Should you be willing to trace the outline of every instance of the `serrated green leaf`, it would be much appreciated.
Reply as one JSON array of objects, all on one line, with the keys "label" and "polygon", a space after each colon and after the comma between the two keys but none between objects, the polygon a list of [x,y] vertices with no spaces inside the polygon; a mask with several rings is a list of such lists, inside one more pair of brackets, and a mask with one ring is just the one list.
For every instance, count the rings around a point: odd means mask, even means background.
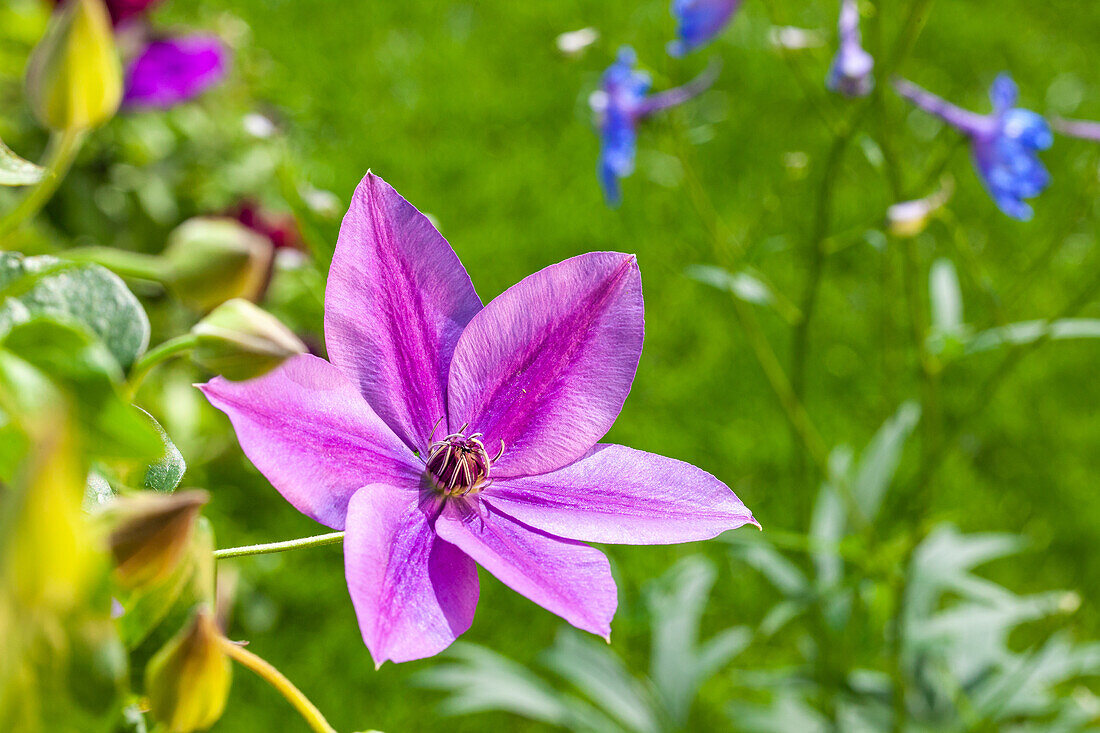
[{"label": "serrated green leaf", "polygon": [[17,324],[26,322],[37,316],[46,316],[82,324],[101,339],[122,369],[127,369],[147,346],[150,328],[148,319],[140,303],[118,276],[98,265],[67,263],[49,256],[25,257],[16,253],[0,252],[0,337]]},{"label": "serrated green leaf", "polygon": [[0,140],[0,185],[7,186],[22,186],[33,185],[41,181],[45,174],[45,170],[41,167],[24,159],[17,155]]}]

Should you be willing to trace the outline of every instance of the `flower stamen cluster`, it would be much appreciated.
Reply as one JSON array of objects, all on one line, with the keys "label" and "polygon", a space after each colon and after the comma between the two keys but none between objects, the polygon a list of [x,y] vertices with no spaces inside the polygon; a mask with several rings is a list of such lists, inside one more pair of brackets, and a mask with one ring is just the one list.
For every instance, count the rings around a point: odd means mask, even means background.
[{"label": "flower stamen cluster", "polygon": [[461,430],[431,444],[425,466],[426,474],[433,487],[446,495],[459,497],[476,493],[491,485],[492,481],[489,477],[491,466],[505,453],[503,440],[495,457],[490,458],[482,440],[483,433],[474,433],[467,437],[464,433],[467,426],[465,424]]}]

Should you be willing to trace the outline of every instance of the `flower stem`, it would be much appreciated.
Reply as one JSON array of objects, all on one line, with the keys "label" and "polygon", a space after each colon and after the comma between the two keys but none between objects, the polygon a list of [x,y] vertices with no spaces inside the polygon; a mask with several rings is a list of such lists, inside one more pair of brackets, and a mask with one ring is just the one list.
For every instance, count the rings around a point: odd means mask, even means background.
[{"label": "flower stem", "polygon": [[123,277],[136,278],[162,283],[168,278],[167,265],[160,256],[101,246],[89,246],[71,249],[65,252],[65,258],[77,262],[86,262],[100,265]]},{"label": "flower stem", "polygon": [[150,371],[159,364],[191,349],[196,345],[197,337],[190,332],[164,342],[145,353],[132,367],[127,383],[126,392],[132,397],[137,391],[141,383]]},{"label": "flower stem", "polygon": [[285,541],[221,549],[214,552],[215,559],[223,559],[246,556],[273,553],[296,549],[322,546],[341,543],[344,538],[345,532],[342,531]]},{"label": "flower stem", "polygon": [[220,642],[226,654],[261,677],[273,687],[286,699],[290,702],[306,721],[312,730],[318,733],[336,733],[335,729],[331,726],[320,711],[290,680],[271,664],[242,646],[220,636]]},{"label": "flower stem", "polygon": [[44,163],[45,175],[14,208],[0,219],[0,241],[40,211],[56,191],[76,156],[84,139],[84,133],[80,130],[70,129],[59,133],[54,133],[50,140]]}]

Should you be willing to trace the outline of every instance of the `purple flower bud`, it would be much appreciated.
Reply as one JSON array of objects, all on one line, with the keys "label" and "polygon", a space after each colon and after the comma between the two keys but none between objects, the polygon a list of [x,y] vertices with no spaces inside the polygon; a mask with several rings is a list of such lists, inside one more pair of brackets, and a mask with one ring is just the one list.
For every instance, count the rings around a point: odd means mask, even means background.
[{"label": "purple flower bud", "polygon": [[685,55],[705,45],[723,30],[741,4],[741,0],[672,0],[671,13],[678,23],[677,32],[678,40],[670,42],[668,46],[669,54],[677,57]]},{"label": "purple flower bud", "polygon": [[221,81],[227,73],[229,61],[229,51],[217,37],[205,35],[192,35],[154,41],[144,48],[128,69],[123,104],[127,106],[165,109],[192,99]]},{"label": "purple flower bud", "polygon": [[857,0],[843,0],[838,22],[839,34],[839,42],[838,49],[826,80],[827,87],[831,90],[850,97],[862,97],[868,95],[874,87],[874,79],[872,74],[874,58],[862,48]]},{"label": "purple flower bud", "polygon": [[1050,181],[1049,175],[1037,155],[1037,151],[1049,148],[1054,140],[1046,119],[1032,111],[1016,107],[1018,89],[1009,74],[1000,74],[993,83],[990,93],[993,110],[991,114],[983,115],[964,110],[904,79],[896,79],[894,85],[899,94],[927,112],[938,117],[970,138],[972,156],[978,172],[991,196],[1002,211],[1011,217],[1020,220],[1029,220],[1033,214],[1032,208],[1022,200],[1035,197],[1045,189]]}]

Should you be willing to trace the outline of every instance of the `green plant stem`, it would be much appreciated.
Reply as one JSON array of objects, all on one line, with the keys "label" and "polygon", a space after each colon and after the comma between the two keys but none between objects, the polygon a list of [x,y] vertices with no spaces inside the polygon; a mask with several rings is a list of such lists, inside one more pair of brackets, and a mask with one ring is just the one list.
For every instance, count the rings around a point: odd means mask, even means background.
[{"label": "green plant stem", "polygon": [[281,672],[265,660],[240,645],[220,636],[221,647],[228,656],[260,676],[294,706],[313,731],[317,733],[336,733],[335,729],[331,726],[317,707]]},{"label": "green plant stem", "polygon": [[168,278],[168,269],[163,259],[159,256],[102,246],[89,246],[70,249],[63,254],[65,258],[74,262],[98,264],[123,277],[142,279],[164,283]]},{"label": "green plant stem", "polygon": [[341,543],[344,538],[345,532],[342,531],[285,541],[221,549],[214,551],[214,559],[223,559],[280,552],[289,550],[323,546]]},{"label": "green plant stem", "polygon": [[83,131],[71,129],[52,134],[43,164],[45,171],[43,178],[22,198],[16,206],[0,219],[0,249],[4,249],[2,242],[8,235],[37,214],[53,195],[66,175],[81,146],[85,135]]},{"label": "green plant stem", "polygon": [[137,391],[145,377],[153,368],[169,359],[191,350],[196,345],[197,337],[190,332],[164,342],[145,353],[132,367],[127,382],[126,389],[131,398]]},{"label": "green plant stem", "polygon": [[831,217],[831,207],[836,176],[845,150],[854,130],[854,125],[850,125],[838,135],[829,150],[818,194],[816,210],[808,245],[810,267],[799,304],[801,318],[796,325],[792,338],[791,363],[791,382],[794,393],[801,400],[804,396],[805,373],[808,350],[809,327],[813,316],[822,279],[826,257],[825,240],[827,236]]}]

